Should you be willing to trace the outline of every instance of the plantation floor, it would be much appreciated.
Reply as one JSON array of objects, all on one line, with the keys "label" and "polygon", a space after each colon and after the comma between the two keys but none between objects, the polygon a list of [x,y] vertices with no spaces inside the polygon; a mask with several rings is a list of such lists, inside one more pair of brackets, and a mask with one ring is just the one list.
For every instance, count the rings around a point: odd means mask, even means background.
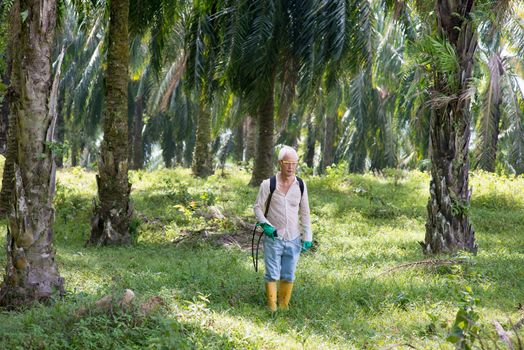
[{"label": "plantation floor", "polygon": [[[59,269],[66,282],[67,296],[49,306],[40,305],[23,311],[1,311],[0,316],[1,348],[18,349],[195,349],[377,349],[384,348],[453,349],[454,345],[446,341],[460,306],[470,305],[478,316],[484,341],[489,342],[493,334],[492,321],[496,319],[507,329],[524,315],[524,178],[513,179],[482,173],[472,173],[473,200],[470,212],[479,245],[478,256],[464,254],[456,257],[462,264],[410,266],[393,269],[399,265],[426,259],[418,242],[423,240],[429,177],[421,172],[388,171],[385,175],[344,175],[340,169],[332,169],[323,177],[304,177],[309,189],[315,248],[301,257],[290,311],[271,314],[264,308],[263,271],[254,272],[249,247],[253,217],[251,207],[258,189],[246,187],[250,174],[237,168],[227,169],[226,177],[212,176],[205,181],[192,178],[188,169],[131,172],[132,195],[137,215],[132,224],[136,243],[129,247],[83,247],[89,235],[89,222],[95,190],[95,174],[74,168],[59,172],[56,199],[55,240]],[[100,311],[93,303],[106,295],[120,296],[127,287],[136,293],[135,307]],[[153,296],[160,296],[164,303],[157,311],[143,316],[138,306]],[[5,266],[5,250],[0,251],[0,263]],[[0,238],[5,241],[5,225],[3,221]]]}]

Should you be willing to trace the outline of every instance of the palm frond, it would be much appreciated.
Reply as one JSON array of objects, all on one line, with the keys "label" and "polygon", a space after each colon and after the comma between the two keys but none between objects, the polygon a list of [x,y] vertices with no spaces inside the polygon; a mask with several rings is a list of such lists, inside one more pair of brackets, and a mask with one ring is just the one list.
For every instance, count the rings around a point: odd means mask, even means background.
[{"label": "palm frond", "polygon": [[179,85],[175,90],[172,96],[171,108],[172,117],[170,121],[173,125],[174,129],[174,135],[176,142],[186,141],[196,132],[192,128],[193,123],[191,110],[194,110],[191,101],[185,93],[183,87]]},{"label": "palm frond", "polygon": [[503,70],[499,54],[495,54],[491,56],[488,66],[490,74],[489,77],[489,84],[484,99],[483,107],[478,126],[479,140],[477,147],[477,166],[482,169],[489,171],[494,171],[497,149],[497,144],[499,132],[501,97],[501,78]]},{"label": "palm frond", "polygon": [[423,66],[432,71],[444,75],[451,87],[451,91],[458,83],[455,78],[459,68],[458,57],[451,43],[442,37],[435,35],[425,35],[419,42],[415,44],[416,49],[416,60],[419,65]]},{"label": "palm frond", "polygon": [[361,72],[352,79],[350,87],[348,113],[344,119],[344,131],[337,147],[337,159],[345,159],[348,163],[350,172],[363,172],[365,169],[365,162],[367,154],[365,140],[366,126],[370,101],[371,88],[367,81],[365,72]]},{"label": "palm frond", "polygon": [[151,0],[147,1],[137,0],[131,0],[129,18],[129,28],[131,36],[142,36],[149,30],[151,34],[151,40],[149,41],[151,57],[151,65],[155,72],[159,73],[162,66],[162,56],[164,52],[165,44],[170,34],[173,24],[180,16],[180,9],[185,8],[185,1],[167,0]]},{"label": "palm frond", "polygon": [[280,98],[276,101],[278,101],[277,111],[277,120],[281,125],[285,125],[290,112],[291,105],[294,99],[296,86],[298,78],[298,73],[294,59],[291,57],[285,57],[281,74],[280,85],[280,90],[276,96],[280,95]]},{"label": "palm frond", "polygon": [[152,70],[150,67],[146,67],[142,74],[140,78],[138,89],[135,98],[140,98],[148,104],[150,103],[150,97],[152,92],[156,85],[156,80]]},{"label": "palm frond", "polygon": [[205,63],[205,50],[204,37],[207,33],[204,32],[205,27],[205,14],[196,14],[190,19],[186,42],[187,48],[186,50],[188,59],[186,79],[188,84],[188,88],[196,90],[201,90],[202,83],[205,78],[205,71],[204,67]]},{"label": "palm frond", "polygon": [[512,165],[516,174],[524,174],[524,88],[524,81],[520,78],[514,75],[509,75],[509,90],[508,99],[504,105],[505,105],[508,110],[507,116],[509,121],[508,134],[510,142],[509,161]]},{"label": "palm frond", "polygon": [[518,57],[524,57],[524,4],[518,1],[514,1],[513,5],[509,11],[510,14],[507,19],[506,24],[504,27],[504,36],[508,38],[508,41],[515,50]]},{"label": "palm frond", "polygon": [[[93,139],[100,129],[103,108],[104,94],[103,74],[101,70],[99,70],[97,76],[93,79],[89,90],[89,94],[84,105],[85,107],[85,114],[80,110],[76,120],[81,124],[83,129],[88,136]],[[79,116],[83,116],[83,118],[79,118]]]},{"label": "palm frond", "polygon": [[79,108],[84,105],[87,100],[87,95],[88,89],[93,80],[93,78],[100,70],[102,59],[101,60],[102,53],[101,53],[104,42],[103,40],[100,40],[96,48],[92,54],[87,64],[84,68],[81,79],[75,87],[75,105]]},{"label": "palm frond", "polygon": [[141,77],[144,72],[150,65],[150,60],[151,56],[148,49],[148,45],[147,38],[135,36],[130,42],[129,53],[129,74],[131,80],[137,80]]},{"label": "palm frond", "polygon": [[103,27],[107,27],[107,23],[103,24],[105,19],[100,15],[96,17],[95,22],[91,28],[84,43],[83,50],[87,52],[91,52],[98,46],[101,39],[102,39],[102,35]]},{"label": "palm frond", "polygon": [[235,12],[235,18],[232,22],[225,37],[232,42],[230,56],[226,61],[228,66],[226,70],[228,82],[233,92],[242,98],[244,104],[254,110],[264,97],[273,92],[273,83],[278,66],[279,52],[278,42],[279,38],[278,29],[280,2],[274,1],[257,1],[253,2],[247,1],[240,1]]},{"label": "palm frond", "polygon": [[173,63],[167,72],[159,86],[156,95],[151,111],[154,113],[157,112],[165,112],[168,106],[169,102],[174,90],[175,90],[179,83],[181,78],[185,72],[187,55],[182,55],[177,61]]}]

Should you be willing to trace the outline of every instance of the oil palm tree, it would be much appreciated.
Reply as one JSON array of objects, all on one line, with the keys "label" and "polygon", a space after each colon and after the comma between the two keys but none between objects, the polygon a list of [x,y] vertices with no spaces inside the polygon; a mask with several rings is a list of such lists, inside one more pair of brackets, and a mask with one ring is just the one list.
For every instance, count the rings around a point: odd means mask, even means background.
[{"label": "oil palm tree", "polygon": [[446,0],[437,0],[435,4],[436,27],[430,27],[431,31],[420,44],[422,59],[420,63],[427,65],[432,81],[431,94],[430,143],[431,171],[430,198],[427,205],[428,215],[425,239],[421,244],[425,253],[452,253],[458,250],[477,251],[474,233],[469,217],[471,190],[469,186],[469,172],[470,166],[468,153],[470,138],[471,123],[469,90],[473,71],[474,57],[477,46],[475,24],[472,17],[476,0],[461,0],[450,3]]},{"label": "oil palm tree", "polygon": [[57,96],[60,68],[63,54],[59,56],[55,74],[53,79],[51,60],[57,15],[57,3],[52,1],[14,1],[12,10],[10,31],[18,34],[12,61],[11,87],[16,95],[10,100],[10,108],[13,118],[16,118],[17,150],[13,165],[14,175],[13,199],[9,211],[9,226],[7,236],[7,267],[0,293],[0,304],[11,306],[30,303],[34,301],[47,300],[64,292],[63,279],[59,273],[54,259],[55,255],[52,238],[53,234],[54,211],[52,205],[54,191],[55,169],[51,147],[56,119]]},{"label": "oil palm tree", "polygon": [[186,42],[188,55],[188,64],[186,74],[186,86],[190,89],[192,97],[197,106],[196,142],[192,162],[192,171],[195,176],[203,177],[210,176],[213,172],[212,159],[210,150],[212,113],[211,108],[212,101],[221,95],[216,93],[221,85],[215,74],[216,70],[219,47],[217,38],[219,21],[217,19],[218,4],[214,1],[195,1],[193,7],[188,26]]},{"label": "oil palm tree", "polygon": [[129,224],[132,213],[132,208],[130,204],[130,195],[131,185],[128,180],[128,124],[127,107],[129,51],[128,27],[129,0],[109,0],[109,41],[107,63],[108,67],[105,82],[105,104],[103,124],[104,138],[102,142],[98,167],[99,173],[97,177],[98,197],[99,201],[95,207],[89,243],[97,245],[116,244],[131,244],[131,237],[129,231]]},{"label": "oil palm tree", "polygon": [[131,186],[128,180],[128,122],[129,34],[140,35],[151,32],[151,65],[156,72],[160,71],[164,41],[169,32],[168,27],[176,17],[176,2],[169,0],[163,0],[134,3],[130,7],[130,0],[109,0],[109,20],[107,62],[108,67],[105,82],[105,105],[103,125],[104,137],[101,147],[100,158],[98,163],[99,173],[97,177],[98,193],[98,200],[92,221],[91,236],[88,243],[93,244],[127,244],[131,242],[131,237],[129,231],[129,224],[132,213],[132,207],[130,201],[130,194]]},{"label": "oil palm tree", "polygon": [[[485,11],[481,10],[474,16],[476,0],[466,0],[453,3],[437,0],[436,5],[437,27],[433,33],[426,36],[421,46],[425,57],[422,61],[431,67],[429,72],[433,82],[431,89],[430,150],[432,179],[430,185],[430,197],[427,208],[428,212],[425,241],[421,243],[425,253],[453,253],[460,249],[475,253],[477,249],[474,233],[469,217],[471,190],[469,186],[469,148],[472,119],[471,114],[471,101],[474,67],[474,56],[478,46],[477,29],[482,22],[482,12],[500,17],[513,2],[505,1],[485,4],[479,2]],[[499,78],[504,72],[503,65],[497,54],[497,50],[492,50],[489,66],[492,77],[489,90],[492,97],[484,100],[484,119],[490,118],[494,133],[481,129],[480,141],[489,147],[491,156],[496,145],[495,135],[499,122],[501,109],[499,99],[503,90],[499,89]],[[511,94],[509,106],[515,115],[521,112],[515,94]],[[513,123],[514,130],[522,131],[521,118],[517,116]],[[519,156],[519,144],[515,149]],[[489,156],[491,162],[495,157]]]}]

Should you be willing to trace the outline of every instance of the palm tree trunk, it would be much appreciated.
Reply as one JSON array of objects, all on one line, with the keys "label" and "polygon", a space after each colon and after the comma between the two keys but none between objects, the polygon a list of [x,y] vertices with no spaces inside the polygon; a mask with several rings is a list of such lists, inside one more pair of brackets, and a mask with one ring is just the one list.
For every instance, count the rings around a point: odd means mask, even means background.
[{"label": "palm tree trunk", "polygon": [[258,119],[258,135],[254,167],[250,183],[251,186],[259,186],[262,181],[273,175],[273,161],[274,143],[273,139],[274,129],[274,105],[273,86],[270,87],[264,101],[259,108]]},{"label": "palm tree trunk", "polygon": [[[473,57],[477,44],[472,20],[470,16],[474,0],[458,0],[451,5],[447,0],[437,0],[437,11],[439,31],[455,48],[460,66],[455,77],[446,77],[441,74],[435,74],[435,93],[458,96],[444,105],[434,105],[430,123],[430,149],[432,164],[430,190],[430,198],[427,206],[428,212],[425,240],[422,244],[424,253],[452,253],[458,250],[477,251],[473,228],[469,220],[469,211],[471,192],[469,185],[469,165],[468,150],[470,138],[470,126],[469,99],[464,97],[472,73]],[[455,84],[450,83],[449,79],[455,79]],[[452,86],[456,89],[450,92]]]},{"label": "palm tree trunk", "polygon": [[245,146],[243,154],[243,161],[248,162],[254,158],[256,150],[256,120],[253,116],[249,115],[244,119],[244,144]]},{"label": "palm tree trunk", "polygon": [[349,163],[348,169],[350,173],[363,173],[366,168],[366,163],[367,151],[365,143],[363,127],[364,126],[356,124],[359,129],[354,131],[351,136],[349,142],[351,146],[350,146],[354,151],[351,155]]},{"label": "palm tree trunk", "polygon": [[333,85],[328,94],[325,103],[324,130],[322,146],[322,157],[319,169],[320,173],[324,173],[325,169],[333,164],[334,160],[334,143],[336,134],[337,120],[337,109],[341,99],[341,93],[339,89],[336,85]]},{"label": "palm tree trunk", "polygon": [[173,126],[171,122],[168,122],[163,131],[162,134],[161,142],[162,154],[166,168],[171,168],[175,166],[176,162],[175,158],[176,145],[173,139]]},{"label": "palm tree trunk", "polygon": [[200,104],[198,112],[196,136],[196,143],[193,155],[192,167],[192,171],[195,176],[202,177],[206,177],[212,174],[213,172],[211,164],[211,153],[209,148],[211,135],[211,115],[207,108],[204,96],[200,96]]},{"label": "palm tree trunk", "polygon": [[333,148],[334,138],[335,120],[336,116],[331,113],[325,115],[324,122],[324,137],[322,145],[323,146],[322,153],[322,157],[321,164],[319,169],[320,173],[324,173],[327,166],[331,166],[333,164],[334,156],[334,146]]},{"label": "palm tree trunk", "polygon": [[[130,170],[134,169],[133,158],[134,160],[134,141],[133,143],[134,130],[135,116],[134,118],[135,104],[135,99],[130,98],[134,93],[133,89],[133,85],[136,85],[136,82],[128,81],[128,102],[127,106],[128,114],[128,131],[127,135],[128,143],[128,165]],[[133,113],[131,114],[131,110]]]},{"label": "palm tree trunk", "polygon": [[79,162],[78,155],[79,157],[79,140],[74,139],[73,141],[72,139],[71,152],[71,166],[74,167],[78,166]]},{"label": "palm tree trunk", "polygon": [[[64,112],[63,108],[65,103],[64,95],[63,93],[59,95],[58,112],[56,126],[56,138],[58,143],[64,144],[65,138],[65,127]],[[55,155],[55,159],[57,168],[63,168],[63,163],[64,155],[62,151],[60,154]]]},{"label": "palm tree trunk", "polygon": [[[53,81],[51,74],[51,59],[56,21],[56,2],[52,0],[42,1],[23,1],[13,3],[14,9],[15,26],[12,30],[19,33],[12,63],[11,83],[15,96],[11,99],[10,110],[16,120],[17,134],[17,153],[13,166],[15,177],[7,237],[7,264],[5,276],[0,292],[0,305],[14,306],[31,303],[38,300],[48,300],[55,294],[63,295],[63,278],[59,274],[54,258],[55,252],[52,241],[53,235],[54,210],[51,205],[54,192],[54,176],[55,168],[52,154],[46,143],[52,140],[53,128],[56,121],[56,99],[58,84],[58,77]],[[21,8],[30,14],[24,21],[20,13]]]},{"label": "palm tree trunk", "polygon": [[138,105],[137,107],[137,102],[139,99],[139,97],[133,98],[137,93],[139,84],[139,81],[128,81],[128,145],[128,159],[129,169],[133,170],[137,168],[135,168],[135,132],[137,127],[136,116]]},{"label": "palm tree trunk", "polygon": [[[185,141],[184,147],[183,158],[183,165],[184,167],[188,167],[190,166],[192,161],[193,153],[195,146],[195,142],[196,136],[194,132],[191,132],[189,136]],[[193,127],[193,122],[191,122],[191,126],[188,130],[194,130]]]},{"label": "palm tree trunk", "polygon": [[176,160],[171,155],[169,151],[163,150],[162,154],[163,154],[164,163],[166,168],[171,168],[175,166]]},{"label": "palm tree trunk", "polygon": [[183,154],[184,149],[184,145],[183,141],[179,141],[174,144],[174,151],[173,166],[183,166],[184,158],[184,152]]},{"label": "palm tree trunk", "polygon": [[134,121],[133,126],[134,135],[133,140],[133,169],[142,169],[144,161],[142,132],[143,126],[143,97],[139,96],[135,101]]},{"label": "palm tree trunk", "polygon": [[243,127],[243,123],[241,123],[236,127],[234,135],[234,150],[233,154],[234,160],[238,162],[242,161],[242,157],[244,148],[244,138]]},{"label": "palm tree trunk", "polygon": [[95,211],[92,221],[91,236],[88,243],[97,245],[120,244],[127,244],[131,243],[129,224],[132,213],[130,198],[131,185],[128,180],[128,101],[127,97],[128,89],[128,64],[129,60],[128,37],[128,24],[129,0],[110,0],[109,44],[108,53],[108,66],[106,79],[105,112],[103,123],[104,137],[101,147],[101,154],[98,165],[99,173],[97,180],[99,202],[95,207]]},{"label": "palm tree trunk", "polygon": [[313,126],[312,117],[310,113],[307,118],[307,131],[306,146],[305,161],[307,166],[312,169],[314,165],[314,157],[315,151],[316,135],[315,130]]},{"label": "palm tree trunk", "polygon": [[[514,122],[513,127],[513,131],[511,137],[513,141],[510,148],[509,157],[510,164],[512,165],[515,170],[515,174],[518,175],[524,174],[524,141],[522,137],[524,134],[524,118],[522,118],[522,114],[519,114],[519,118]],[[513,97],[515,105],[518,105],[517,95],[513,94]]]}]

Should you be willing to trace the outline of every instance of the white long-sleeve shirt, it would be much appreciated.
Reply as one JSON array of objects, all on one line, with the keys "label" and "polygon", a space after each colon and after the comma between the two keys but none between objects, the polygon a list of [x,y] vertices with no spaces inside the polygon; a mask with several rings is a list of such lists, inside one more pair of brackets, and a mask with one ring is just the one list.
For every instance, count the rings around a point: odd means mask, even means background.
[{"label": "white long-sleeve shirt", "polygon": [[[304,191],[302,195],[301,194],[299,182],[296,178],[285,195],[279,190],[279,174],[276,175],[277,179],[276,188],[272,196],[267,216],[264,215],[266,208],[266,204],[270,191],[270,180],[267,179],[262,182],[254,207],[254,211],[258,222],[269,224],[277,229],[278,238],[285,240],[291,240],[295,239],[301,235],[302,241],[312,241],[312,235],[310,221],[310,213],[307,188],[304,182]],[[299,217],[302,228],[302,233],[299,224]]]}]

